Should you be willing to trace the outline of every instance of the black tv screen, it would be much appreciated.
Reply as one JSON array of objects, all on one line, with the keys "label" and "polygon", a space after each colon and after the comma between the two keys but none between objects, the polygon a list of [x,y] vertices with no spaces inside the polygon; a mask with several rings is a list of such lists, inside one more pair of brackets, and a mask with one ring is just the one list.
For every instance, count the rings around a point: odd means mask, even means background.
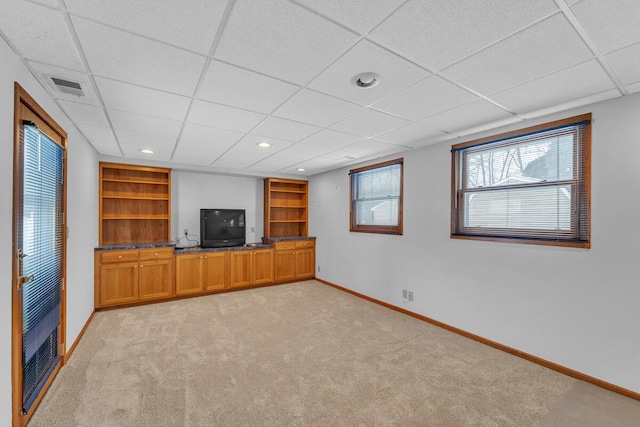
[{"label": "black tv screen", "polygon": [[245,210],[241,209],[200,209],[200,237],[202,247],[220,247],[241,246],[245,244]]}]

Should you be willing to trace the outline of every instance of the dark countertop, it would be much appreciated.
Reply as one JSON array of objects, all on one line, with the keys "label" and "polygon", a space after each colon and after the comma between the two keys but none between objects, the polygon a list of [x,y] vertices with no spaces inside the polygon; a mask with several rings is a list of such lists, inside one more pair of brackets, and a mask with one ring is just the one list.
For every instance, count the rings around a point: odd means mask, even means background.
[{"label": "dark countertop", "polygon": [[242,246],[227,247],[215,248],[189,247],[179,248],[178,247],[174,249],[174,254],[178,255],[182,254],[186,254],[204,252],[236,251],[240,251],[260,249],[269,249],[273,248],[273,245],[258,243],[254,243],[252,244],[246,244]]},{"label": "dark countertop", "polygon": [[133,243],[113,244],[109,244],[96,247],[94,251],[124,250],[131,249],[140,249],[157,248],[174,247],[176,243],[170,242],[150,242],[148,243]]},{"label": "dark countertop", "polygon": [[162,248],[173,247],[175,254],[183,254],[203,252],[233,251],[259,249],[269,249],[274,247],[273,243],[285,241],[316,240],[316,237],[308,236],[286,236],[284,237],[276,237],[262,238],[263,243],[252,243],[241,246],[217,248],[187,247],[176,247],[174,242],[159,242],[137,243],[109,244],[96,247],[94,251],[126,250],[143,249]]},{"label": "dark countertop", "polygon": [[263,237],[263,242],[268,243],[266,242],[271,243],[285,241],[290,241],[311,240],[316,240],[316,237],[312,236],[285,236],[283,237]]}]

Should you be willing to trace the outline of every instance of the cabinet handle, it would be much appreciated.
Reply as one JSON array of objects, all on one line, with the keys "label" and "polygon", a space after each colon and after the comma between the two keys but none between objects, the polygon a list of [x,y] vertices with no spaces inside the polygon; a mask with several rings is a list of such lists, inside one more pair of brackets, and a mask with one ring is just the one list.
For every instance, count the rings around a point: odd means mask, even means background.
[{"label": "cabinet handle", "polygon": [[154,256],[158,256],[158,253],[155,253]]},{"label": "cabinet handle", "polygon": [[208,259],[208,256],[205,256],[204,259]]},{"label": "cabinet handle", "polygon": [[138,265],[135,265],[134,268],[138,268]]},{"label": "cabinet handle", "polygon": [[140,265],[140,268],[143,268],[144,266],[145,265]]},{"label": "cabinet handle", "polygon": [[119,254],[118,259],[121,259],[122,257],[122,255],[120,255]]},{"label": "cabinet handle", "polygon": [[203,259],[202,255],[201,257],[200,255],[199,259]]}]

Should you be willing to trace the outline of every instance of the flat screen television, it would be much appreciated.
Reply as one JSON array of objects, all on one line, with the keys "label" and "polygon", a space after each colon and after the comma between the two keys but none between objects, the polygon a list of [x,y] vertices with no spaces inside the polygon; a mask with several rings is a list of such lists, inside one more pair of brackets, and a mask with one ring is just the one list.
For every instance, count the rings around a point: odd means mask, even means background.
[{"label": "flat screen television", "polygon": [[245,244],[245,210],[241,209],[200,209],[200,245],[203,247],[224,247],[241,246]]}]

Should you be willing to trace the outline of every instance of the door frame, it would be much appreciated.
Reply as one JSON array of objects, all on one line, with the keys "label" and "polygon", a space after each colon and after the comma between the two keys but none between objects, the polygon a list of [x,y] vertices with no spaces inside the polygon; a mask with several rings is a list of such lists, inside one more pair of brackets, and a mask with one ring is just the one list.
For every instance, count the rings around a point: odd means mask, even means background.
[{"label": "door frame", "polygon": [[[14,148],[13,171],[12,263],[12,372],[12,426],[21,427],[26,424],[35,410],[63,363],[66,350],[66,281],[67,217],[66,213],[67,201],[67,134],[26,91],[18,83],[14,81],[14,133],[13,144]],[[62,283],[60,307],[60,324],[58,352],[60,356],[60,360],[39,394],[28,413],[22,415],[22,376],[23,372],[22,361],[22,294],[18,289],[19,259],[17,255],[18,245],[18,217],[19,207],[22,202],[22,190],[23,170],[19,147],[21,143],[22,108],[28,109],[31,113],[35,114],[41,123],[50,128],[57,136],[56,141],[64,148],[63,155],[63,191],[62,204],[64,236],[62,240]]]}]

